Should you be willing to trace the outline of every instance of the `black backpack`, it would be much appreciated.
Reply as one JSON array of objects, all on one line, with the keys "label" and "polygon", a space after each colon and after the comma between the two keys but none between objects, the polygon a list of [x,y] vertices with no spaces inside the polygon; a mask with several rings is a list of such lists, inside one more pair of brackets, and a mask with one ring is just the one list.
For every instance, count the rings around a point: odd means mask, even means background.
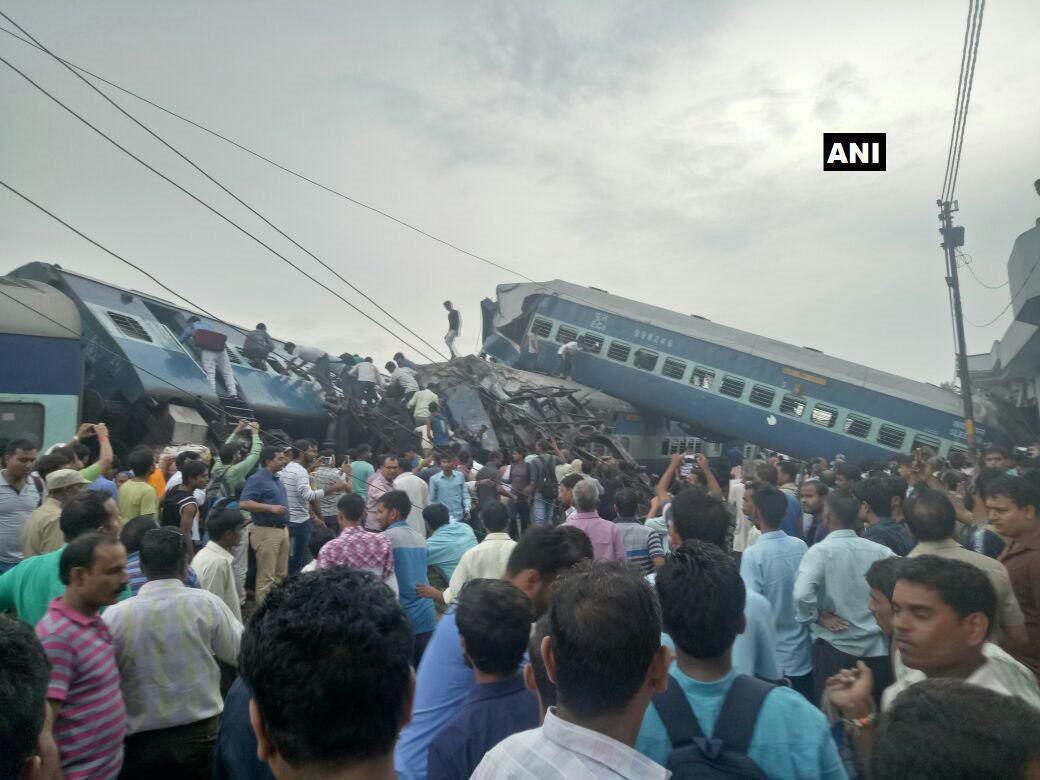
[{"label": "black backpack", "polygon": [[540,462],[540,473],[539,478],[538,491],[542,498],[547,501],[552,501],[556,499],[558,494],[558,482],[556,478],[554,465],[550,456],[541,454],[538,458]]},{"label": "black backpack", "polygon": [[746,675],[741,675],[736,678],[725,699],[711,738],[705,736],[685,694],[678,682],[670,676],[666,691],[654,696],[653,705],[664,724],[673,749],[665,767],[672,772],[673,780],[712,780],[718,778],[767,778],[765,774],[747,755],[758,714],[768,693],[774,689],[775,685]]}]

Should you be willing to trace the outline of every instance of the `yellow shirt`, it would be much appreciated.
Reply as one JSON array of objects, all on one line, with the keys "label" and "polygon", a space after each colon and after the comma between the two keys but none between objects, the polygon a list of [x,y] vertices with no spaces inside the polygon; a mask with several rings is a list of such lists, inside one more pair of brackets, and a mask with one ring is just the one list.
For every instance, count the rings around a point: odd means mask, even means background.
[{"label": "yellow shirt", "polygon": [[158,497],[152,485],[147,482],[141,482],[132,478],[120,487],[118,503],[124,524],[130,520],[143,515],[149,515],[158,520]]}]

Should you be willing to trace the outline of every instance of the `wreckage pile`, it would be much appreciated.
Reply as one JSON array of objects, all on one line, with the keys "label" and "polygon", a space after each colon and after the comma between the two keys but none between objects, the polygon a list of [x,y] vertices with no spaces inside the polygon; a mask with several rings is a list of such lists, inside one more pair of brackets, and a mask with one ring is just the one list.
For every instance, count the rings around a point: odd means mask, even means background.
[{"label": "wreckage pile", "polygon": [[[612,420],[618,414],[636,412],[629,404],[590,388],[571,381],[515,369],[474,357],[464,357],[448,363],[430,364],[419,369],[420,380],[427,386],[434,385],[458,438],[464,439],[478,461],[487,451],[498,450],[506,453],[514,449],[531,453],[537,440],[552,442],[572,459],[598,461],[609,457],[617,464],[623,485],[635,490],[647,502],[654,491],[643,469],[611,434]],[[416,443],[415,426],[401,399],[383,398],[377,407],[368,408],[344,399],[340,412],[351,415],[352,442],[369,441],[378,452],[386,449],[398,451]]]}]

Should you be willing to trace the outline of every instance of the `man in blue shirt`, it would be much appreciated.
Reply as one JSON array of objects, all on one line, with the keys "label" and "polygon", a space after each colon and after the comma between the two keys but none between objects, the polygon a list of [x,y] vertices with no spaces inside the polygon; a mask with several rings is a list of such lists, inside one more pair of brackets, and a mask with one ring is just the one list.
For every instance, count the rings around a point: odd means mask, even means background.
[{"label": "man in blue shirt", "polygon": [[439,410],[439,404],[435,402],[430,402],[429,407],[430,416],[427,421],[427,436],[430,440],[435,448],[440,449],[447,449],[452,444],[452,433],[447,419]]},{"label": "man in blue shirt", "polygon": [[[745,588],[731,558],[718,547],[701,542],[686,542],[671,556],[655,578],[664,628],[675,640],[676,662],[671,668],[669,686],[677,685],[685,695],[705,737],[715,734],[721,709],[738,675],[731,662],[732,644],[743,627]],[[755,722],[747,754],[766,777],[810,777],[836,780],[847,776],[824,715],[789,687],[778,686],[767,692]],[[660,764],[666,766],[673,746],[654,703],[646,710],[636,743],[636,750]]]},{"label": "man in blue shirt", "polygon": [[478,544],[471,526],[465,523],[451,523],[448,510],[443,504],[430,504],[423,511],[423,517],[431,533],[426,541],[427,549],[427,566],[434,568],[449,582],[463,554]]},{"label": "man in blue shirt", "polygon": [[[670,506],[671,520],[669,531],[670,546],[674,550],[684,542],[693,540],[710,543],[725,551],[730,519],[722,500],[696,488],[688,488],[677,493]],[[776,642],[770,605],[764,596],[754,592],[747,595],[744,610],[746,628],[737,637],[732,650],[732,664],[739,672],[769,680],[777,680],[780,675],[776,665],[775,652]],[[664,642],[669,645],[671,641],[665,637]]]},{"label": "man in blue shirt", "polygon": [[454,457],[449,453],[442,453],[438,459],[442,470],[430,478],[429,502],[443,504],[447,509],[452,523],[461,522],[469,513],[471,506],[471,497],[464,475],[459,471],[454,471]]},{"label": "man in blue shirt", "polygon": [[251,513],[253,525],[249,535],[250,544],[255,554],[257,567],[255,592],[257,605],[261,605],[269,590],[276,584],[284,580],[288,573],[289,542],[288,525],[288,501],[285,489],[275,475],[285,466],[287,460],[284,454],[274,447],[266,446],[260,452],[260,468],[246,480],[239,501],[240,509]]},{"label": "man in blue shirt", "polygon": [[760,538],[743,552],[740,565],[740,574],[749,593],[757,593],[766,598],[770,605],[776,639],[775,656],[779,673],[790,681],[791,687],[804,695],[809,701],[813,701],[813,684],[810,634],[807,625],[797,622],[793,600],[793,589],[798,567],[807,549],[805,542],[787,535],[778,527],[787,507],[782,491],[765,484],[758,484],[751,494],[754,522],[762,533]]},{"label": "man in blue shirt", "polygon": [[[790,493],[781,491],[785,501],[785,513],[781,521],[780,529],[790,536],[798,538],[802,538],[804,534],[803,525],[803,515],[802,506],[797,497]],[[763,464],[756,469],[756,476],[759,481],[764,482],[774,487],[778,487],[779,471],[775,466],[768,464]]]},{"label": "man in blue shirt", "polygon": [[395,571],[399,590],[399,598],[411,625],[414,638],[414,666],[418,665],[435,626],[435,609],[432,600],[418,596],[417,585],[428,585],[426,540],[406,522],[411,508],[411,504],[406,493],[394,489],[380,497],[377,507],[378,522],[392,545]]},{"label": "man in blue shirt", "polygon": [[452,719],[435,737],[430,747],[428,762],[428,780],[453,780],[470,777],[487,751],[512,734],[538,727],[540,718],[537,696],[526,688],[520,668],[531,630],[531,602],[515,585],[500,580],[476,579],[467,583],[460,593],[455,617],[466,658],[472,666],[475,684],[465,702]]},{"label": "man in blue shirt", "polygon": [[810,548],[803,557],[797,572],[793,594],[797,619],[809,626],[813,642],[813,659],[815,700],[820,701],[826,680],[843,669],[855,668],[857,660],[863,660],[872,670],[878,694],[894,680],[886,641],[870,610],[870,590],[866,580],[866,572],[874,562],[893,554],[890,549],[858,536],[860,501],[849,492],[835,490],[829,493],[825,503],[824,516],[830,532],[822,541]]},{"label": "man in blue shirt", "polygon": [[[404,728],[395,750],[394,766],[400,780],[426,780],[429,750],[432,740],[457,712],[476,685],[472,669],[468,666],[461,647],[454,605],[438,622],[423,659],[417,670],[411,722]],[[557,577],[581,561],[593,559],[593,551],[588,536],[573,526],[559,526],[554,528],[531,529],[523,535],[511,553],[503,579],[519,588],[532,602],[532,618],[540,617],[547,610],[552,586]]]}]

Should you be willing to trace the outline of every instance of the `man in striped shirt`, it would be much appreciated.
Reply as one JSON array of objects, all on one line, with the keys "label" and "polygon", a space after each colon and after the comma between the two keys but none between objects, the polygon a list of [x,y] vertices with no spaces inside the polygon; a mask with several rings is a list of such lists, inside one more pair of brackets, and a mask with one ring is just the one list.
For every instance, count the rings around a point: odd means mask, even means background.
[{"label": "man in striped shirt", "polygon": [[624,488],[617,491],[614,500],[617,516],[615,524],[620,531],[628,562],[637,568],[642,574],[647,575],[655,571],[657,567],[664,566],[665,554],[659,535],[644,525],[637,517],[638,505],[638,497],[633,490]]},{"label": "man in striped shirt", "polygon": [[64,776],[67,780],[86,778],[103,780],[117,777],[123,764],[123,740],[126,729],[126,715],[112,638],[98,611],[105,606],[116,603],[127,584],[125,549],[114,537],[91,532],[68,543],[60,555],[59,575],[66,588],[64,595],[54,599],[35,629],[52,667],[47,694],[48,705],[54,714],[54,736],[59,748]]}]

